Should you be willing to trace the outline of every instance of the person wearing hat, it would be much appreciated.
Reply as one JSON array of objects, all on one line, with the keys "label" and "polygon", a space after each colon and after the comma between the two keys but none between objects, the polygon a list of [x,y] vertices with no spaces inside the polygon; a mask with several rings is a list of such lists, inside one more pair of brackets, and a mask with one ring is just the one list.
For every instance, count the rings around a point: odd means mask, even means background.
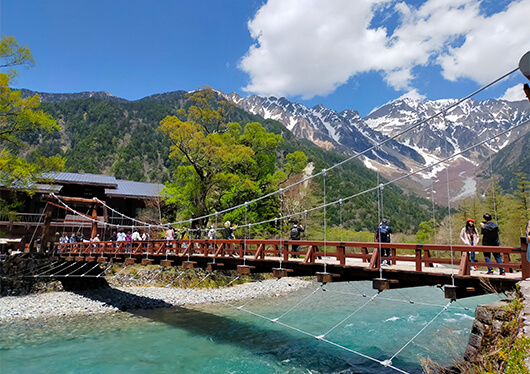
[{"label": "person wearing hat", "polygon": [[225,226],[224,233],[224,239],[235,239],[234,232],[237,228],[237,225],[235,225],[231,227],[230,225],[231,225],[230,221],[226,221],[224,225]]},{"label": "person wearing hat", "polygon": [[[466,225],[462,229],[460,233],[460,238],[462,242],[466,245],[477,246],[479,241],[479,236],[478,231],[474,225],[474,220],[469,217],[466,221]],[[470,262],[475,262],[475,254],[474,250],[469,252],[470,258]],[[477,270],[476,266],[471,266],[471,270]]]},{"label": "person wearing hat", "polygon": [[[392,229],[388,224],[388,219],[383,218],[381,222],[375,232],[374,238],[375,242],[384,243],[390,243],[391,239],[390,234],[392,233]],[[391,248],[381,248],[381,257],[390,257],[391,252]],[[391,265],[390,260],[385,260],[381,259],[381,265]]]},{"label": "person wearing hat", "polygon": [[[481,234],[483,235],[482,246],[500,246],[499,231],[498,225],[493,222],[491,214],[487,213],[483,215],[485,221],[481,222]],[[495,259],[498,264],[502,264],[502,258],[500,253],[493,252]],[[484,258],[487,263],[491,263],[491,252],[484,252]],[[488,266],[488,270],[487,274],[493,274],[493,268]],[[505,275],[504,268],[499,268],[500,275]]]}]

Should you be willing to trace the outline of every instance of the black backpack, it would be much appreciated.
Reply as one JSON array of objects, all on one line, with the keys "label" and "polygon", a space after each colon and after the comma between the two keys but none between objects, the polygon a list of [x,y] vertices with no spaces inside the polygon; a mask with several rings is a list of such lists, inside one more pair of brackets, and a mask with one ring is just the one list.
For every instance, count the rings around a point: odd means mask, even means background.
[{"label": "black backpack", "polygon": [[492,243],[496,243],[499,241],[498,238],[498,226],[492,222],[488,222],[482,226],[482,230],[481,230],[484,237],[484,241],[491,244]]},{"label": "black backpack", "polygon": [[300,238],[300,233],[297,226],[293,226],[291,229],[291,239],[294,240],[299,240]]}]

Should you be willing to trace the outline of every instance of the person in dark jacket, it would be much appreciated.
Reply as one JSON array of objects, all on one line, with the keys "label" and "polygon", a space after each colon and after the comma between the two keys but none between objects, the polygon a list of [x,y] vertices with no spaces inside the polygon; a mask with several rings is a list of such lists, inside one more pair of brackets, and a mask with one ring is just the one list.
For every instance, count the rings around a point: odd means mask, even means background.
[{"label": "person in dark jacket", "polygon": [[[388,219],[383,218],[381,222],[375,232],[374,236],[375,242],[386,243],[390,243],[391,239],[390,234],[392,233],[392,229],[388,224]],[[390,257],[391,252],[391,248],[381,248],[381,265],[391,265],[390,260],[383,260],[384,257]]]},{"label": "person in dark jacket", "polygon": [[[499,232],[499,228],[497,224],[493,222],[491,214],[487,213],[483,215],[485,221],[481,222],[481,234],[483,235],[482,246],[500,246]],[[500,253],[493,252],[495,259],[498,264],[502,264],[502,258]],[[491,252],[484,252],[484,258],[487,263],[491,263]],[[488,270],[487,274],[493,274],[493,268],[488,266]],[[499,268],[500,275],[505,275],[504,268]]]},{"label": "person in dark jacket", "polygon": [[194,239],[198,240],[201,239],[201,235],[202,233],[200,228],[199,225],[196,225],[196,228],[192,231],[194,231]]},{"label": "person in dark jacket", "polygon": [[[305,231],[304,227],[298,224],[298,221],[295,220],[291,229],[291,233],[290,234],[291,240],[300,240],[301,236],[301,233]],[[297,244],[292,244],[292,251],[294,252],[298,252],[300,246]],[[298,255],[294,255],[293,257],[298,257]]]}]

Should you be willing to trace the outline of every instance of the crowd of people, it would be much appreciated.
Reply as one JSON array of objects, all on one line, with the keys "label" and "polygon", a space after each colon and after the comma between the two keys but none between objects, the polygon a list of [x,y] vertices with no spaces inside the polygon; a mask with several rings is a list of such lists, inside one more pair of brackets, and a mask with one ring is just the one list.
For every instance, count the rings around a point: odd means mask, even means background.
[{"label": "crowd of people", "polygon": [[[468,218],[464,227],[461,229],[460,236],[461,241],[466,245],[475,246],[479,245],[481,234],[482,236],[482,246],[500,246],[499,229],[498,225],[493,220],[491,214],[487,213],[482,216],[484,220],[480,224],[480,235],[473,219]],[[374,241],[381,243],[390,243],[391,239],[392,229],[389,225],[389,219],[383,218],[374,233]],[[381,266],[388,266],[392,264],[388,258],[391,256],[391,249],[386,246],[381,248]],[[492,263],[491,256],[493,255],[497,264],[502,264],[502,257],[500,253],[492,252],[483,252],[485,263]],[[475,251],[469,251],[469,260],[472,264],[476,262],[476,255]],[[530,241],[530,219],[527,224],[526,232],[527,240]],[[494,274],[493,267],[489,266],[486,274]],[[505,269],[499,266],[499,275],[505,275]],[[469,270],[477,270],[477,266],[471,265]]]},{"label": "crowd of people", "polygon": [[[500,246],[499,227],[494,221],[490,213],[483,214],[484,221],[480,222],[480,233],[473,219],[468,218],[460,233],[460,239],[466,245],[473,247],[479,245],[482,234],[482,246]],[[179,229],[170,226],[165,232],[164,238],[168,241],[183,240],[182,246],[187,247],[186,241],[191,239],[200,240],[204,236],[209,240],[214,240],[218,238],[217,230],[213,225],[203,230],[198,224],[193,228],[188,228],[184,225]],[[133,242],[150,240],[150,232],[136,229],[126,232],[121,229],[112,233],[109,238],[110,241],[120,241]],[[383,218],[374,232],[374,241],[380,243],[391,243],[392,230],[388,218]],[[291,249],[294,257],[298,257],[300,246],[296,241],[301,240],[301,234],[305,232],[305,228],[294,220],[290,230]],[[80,231],[69,236],[64,232],[58,241],[62,244],[67,243],[100,242],[99,233],[90,239],[86,239]],[[227,220],[221,230],[222,239],[235,239],[235,234],[238,226]],[[381,266],[390,266],[391,248],[386,245],[381,247]],[[497,264],[502,264],[502,255],[493,251],[483,253],[485,261],[489,265],[492,261],[492,254]],[[470,270],[478,270],[473,263],[477,262],[476,257],[476,251],[469,251]],[[526,228],[527,239],[530,243],[530,219]],[[494,274],[493,267],[488,266],[487,274]],[[505,269],[499,266],[499,275],[505,275]]]},{"label": "crowd of people", "polygon": [[[481,228],[480,233],[482,236],[482,246],[500,246],[499,228],[497,224],[493,222],[491,214],[487,213],[483,215],[484,222],[483,220],[480,224]],[[468,218],[465,225],[460,232],[460,239],[465,245],[474,246],[479,245],[480,236],[473,219]],[[502,264],[502,257],[500,253],[493,252],[484,252],[483,254],[486,263],[491,263],[491,257],[492,253],[497,264]],[[476,262],[476,255],[475,251],[470,251],[469,254],[470,262],[472,263]],[[499,266],[499,275],[505,275],[505,269]],[[488,267],[487,274],[494,274],[493,267]],[[477,270],[476,266],[471,265],[471,270]],[[529,226],[527,223],[527,231]]]}]

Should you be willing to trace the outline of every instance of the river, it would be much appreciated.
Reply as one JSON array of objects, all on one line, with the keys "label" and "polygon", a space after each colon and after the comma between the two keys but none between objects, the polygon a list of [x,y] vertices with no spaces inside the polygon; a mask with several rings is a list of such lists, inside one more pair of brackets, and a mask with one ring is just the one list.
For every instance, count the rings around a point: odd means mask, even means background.
[{"label": "river", "polygon": [[[394,356],[391,364],[402,372],[422,373],[420,359],[428,357],[444,365],[451,365],[451,360],[462,356],[467,344],[476,305],[489,303],[500,298],[495,294],[455,301],[444,311],[447,302],[440,289],[433,287],[383,291],[379,294],[371,288],[371,282],[330,283],[322,287],[316,284],[284,296],[250,299],[229,305],[220,303],[85,316],[76,316],[2,324],[0,340],[0,367],[2,374],[15,373],[230,373],[394,373],[401,372],[380,363]],[[321,335],[325,335],[325,340],[315,339]]]}]

